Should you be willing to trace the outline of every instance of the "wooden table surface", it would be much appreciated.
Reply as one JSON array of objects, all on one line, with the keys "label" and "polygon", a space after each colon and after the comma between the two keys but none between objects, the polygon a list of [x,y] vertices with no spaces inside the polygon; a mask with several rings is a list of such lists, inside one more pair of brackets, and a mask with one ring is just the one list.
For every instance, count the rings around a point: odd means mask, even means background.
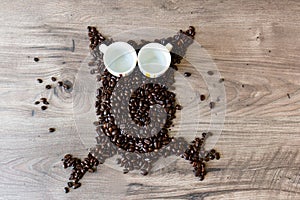
[{"label": "wooden table surface", "polygon": [[[242,0],[230,1],[225,0],[203,1],[180,0],[126,1],[98,1],[94,0],[80,1],[16,1],[2,0],[0,8],[0,125],[0,199],[198,199],[300,199],[300,127],[300,89],[300,4],[299,0],[251,1]],[[141,27],[163,27],[173,30],[185,29],[190,25],[194,25],[197,32],[195,39],[207,50],[224,80],[227,101],[226,118],[222,134],[214,147],[221,152],[222,159],[208,163],[210,171],[203,182],[198,181],[193,175],[191,166],[180,160],[146,177],[136,174],[125,174],[106,165],[100,166],[96,174],[87,174],[82,180],[83,186],[67,194],[63,192],[70,170],[63,169],[60,160],[65,153],[70,153],[83,158],[87,153],[87,148],[81,141],[75,125],[72,102],[73,93],[68,93],[61,90],[54,94],[44,89],[45,84],[38,84],[35,78],[43,78],[47,83],[52,75],[67,80],[74,81],[80,65],[89,53],[87,31],[87,25],[97,26],[101,32],[108,36]],[[42,94],[50,98],[49,110],[41,111],[34,103]],[[58,130],[52,134],[48,132],[48,127],[54,127]],[[37,57],[41,60],[35,63],[33,57]]]}]

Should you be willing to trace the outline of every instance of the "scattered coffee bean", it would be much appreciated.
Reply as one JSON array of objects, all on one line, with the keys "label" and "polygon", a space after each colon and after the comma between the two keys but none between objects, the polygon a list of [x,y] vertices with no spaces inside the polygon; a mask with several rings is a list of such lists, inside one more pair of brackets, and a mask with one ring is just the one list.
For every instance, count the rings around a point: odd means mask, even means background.
[{"label": "scattered coffee bean", "polygon": [[221,159],[220,158],[220,155],[217,151],[215,154],[216,161],[217,160]]},{"label": "scattered coffee bean", "polygon": [[62,81],[58,81],[58,84],[60,87],[63,86],[63,82]]},{"label": "scattered coffee bean", "polygon": [[68,187],[65,187],[64,189],[65,193],[68,193],[70,191]]},{"label": "scattered coffee bean", "polygon": [[200,100],[203,101],[206,99],[205,95],[201,94],[203,95],[200,95]]},{"label": "scattered coffee bean", "polygon": [[42,111],[43,110],[45,110],[49,107],[45,106],[41,106]]},{"label": "scattered coffee bean", "polygon": [[34,59],[35,62],[38,62],[39,60],[38,56],[37,58],[36,56]]},{"label": "scattered coffee bean", "polygon": [[43,83],[43,80],[39,78],[37,79],[38,83]]},{"label": "scattered coffee bean", "polygon": [[51,85],[46,85],[45,88],[47,89],[51,89],[52,88]]},{"label": "scattered coffee bean", "polygon": [[40,98],[40,99],[44,105],[49,105],[49,101],[48,103],[47,98]]},{"label": "scattered coffee bean", "polygon": [[225,81],[225,79],[224,78],[220,78],[219,82],[221,83]]},{"label": "scattered coffee bean", "polygon": [[185,72],[184,75],[186,77],[190,77],[191,75],[191,73],[189,72]]},{"label": "scattered coffee bean", "polygon": [[56,77],[51,77],[51,79],[54,83],[57,79]]},{"label": "scattered coffee bean", "polygon": [[55,132],[56,129],[54,128],[49,128],[49,132]]},{"label": "scattered coffee bean", "polygon": [[35,104],[36,105],[40,104],[40,101],[35,101],[34,105]]},{"label": "scattered coffee bean", "polygon": [[63,88],[64,88],[66,92],[71,92],[73,87],[73,83],[71,81],[67,80],[66,79],[63,83]]},{"label": "scattered coffee bean", "polygon": [[289,93],[287,93],[287,97],[290,99],[291,98]]},{"label": "scattered coffee bean", "polygon": [[210,109],[213,109],[215,106],[215,102],[210,102],[209,105]]},{"label": "scattered coffee bean", "polygon": [[207,71],[208,75],[212,76],[214,74],[213,71],[208,71],[208,73]]}]

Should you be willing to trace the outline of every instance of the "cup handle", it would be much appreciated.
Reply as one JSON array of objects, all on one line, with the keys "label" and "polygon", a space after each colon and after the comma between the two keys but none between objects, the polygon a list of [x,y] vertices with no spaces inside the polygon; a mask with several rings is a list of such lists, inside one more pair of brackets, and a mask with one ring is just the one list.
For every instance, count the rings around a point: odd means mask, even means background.
[{"label": "cup handle", "polygon": [[169,52],[172,50],[173,46],[169,43],[164,46],[168,49]]},{"label": "cup handle", "polygon": [[108,46],[104,44],[101,44],[99,47],[99,49],[104,55],[107,50]]}]

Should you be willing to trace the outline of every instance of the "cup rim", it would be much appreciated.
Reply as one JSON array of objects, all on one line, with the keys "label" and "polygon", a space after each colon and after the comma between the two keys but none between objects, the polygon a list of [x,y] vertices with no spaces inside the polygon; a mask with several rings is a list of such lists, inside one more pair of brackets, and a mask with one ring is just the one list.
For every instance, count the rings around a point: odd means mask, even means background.
[{"label": "cup rim", "polygon": [[[138,65],[140,70],[146,77],[151,78],[156,78],[162,75],[169,69],[171,62],[171,55],[169,51],[166,46],[163,45],[159,43],[153,42],[151,43],[149,43],[143,46],[140,50],[137,57]],[[161,71],[155,73],[151,72],[148,71],[143,68],[141,64],[140,58],[142,54],[145,49],[150,48],[160,47],[163,49],[158,49],[159,51],[164,50],[168,53],[167,58],[167,63]]]},{"label": "cup rim", "polygon": [[[115,76],[119,77],[123,76],[127,76],[128,75],[133,71],[136,66],[137,60],[137,55],[135,50],[131,45],[126,42],[125,42],[117,41],[119,42],[115,42],[107,46],[108,48],[106,52],[103,56],[103,61],[106,68],[109,72]],[[132,55],[134,58],[132,63],[130,67],[128,67],[128,70],[120,72],[112,69],[107,61],[106,55],[108,55],[107,52],[108,52],[110,48],[119,48],[119,45],[125,45],[128,49],[129,50],[125,53]]]}]

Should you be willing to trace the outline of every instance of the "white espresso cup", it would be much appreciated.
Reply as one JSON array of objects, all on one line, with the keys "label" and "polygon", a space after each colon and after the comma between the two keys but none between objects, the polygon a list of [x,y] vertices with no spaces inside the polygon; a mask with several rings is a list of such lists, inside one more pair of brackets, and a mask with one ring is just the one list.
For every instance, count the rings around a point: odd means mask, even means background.
[{"label": "white espresso cup", "polygon": [[171,52],[173,46],[169,43],[165,46],[161,44],[157,43],[149,43],[141,48],[138,54],[138,63],[140,71],[147,77],[152,78],[156,78],[160,76],[165,73],[168,69],[170,65],[171,61],[171,57],[170,50]]},{"label": "white espresso cup", "polygon": [[130,74],[134,69],[136,65],[137,61],[137,55],[135,50],[132,46],[125,42],[114,42],[108,46],[104,44],[100,44],[99,50],[104,54],[103,57],[103,61],[106,68],[110,73],[117,77],[126,76]]}]

